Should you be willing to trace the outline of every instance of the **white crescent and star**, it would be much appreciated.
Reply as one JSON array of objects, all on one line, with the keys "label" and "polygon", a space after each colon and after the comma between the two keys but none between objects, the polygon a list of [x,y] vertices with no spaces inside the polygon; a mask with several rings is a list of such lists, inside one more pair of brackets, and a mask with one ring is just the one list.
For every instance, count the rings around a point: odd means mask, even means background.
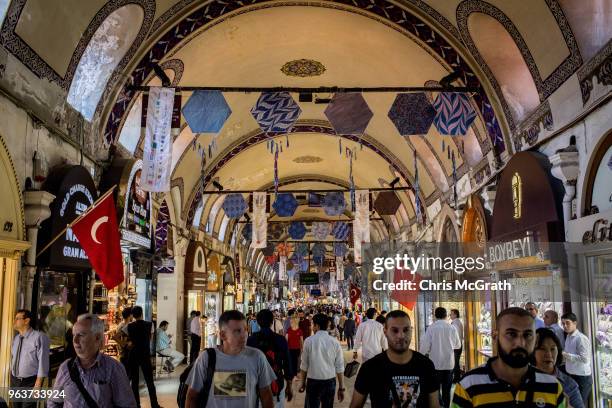
[{"label": "white crescent and star", "polygon": [[104,223],[108,222],[108,216],[103,216],[96,220],[92,226],[91,231],[91,237],[96,244],[101,244],[100,240],[99,242],[96,236],[98,228]]}]

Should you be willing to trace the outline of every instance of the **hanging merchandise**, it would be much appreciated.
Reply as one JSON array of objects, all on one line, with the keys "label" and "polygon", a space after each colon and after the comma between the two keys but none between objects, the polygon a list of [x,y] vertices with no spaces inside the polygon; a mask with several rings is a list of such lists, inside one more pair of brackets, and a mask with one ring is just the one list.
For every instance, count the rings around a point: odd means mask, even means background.
[{"label": "hanging merchandise", "polygon": [[252,229],[253,233],[252,237],[251,248],[265,248],[267,245],[267,225],[266,202],[267,195],[266,192],[253,192],[253,227]]},{"label": "hanging merchandise", "polygon": [[170,190],[170,184],[172,160],[172,148],[173,140],[171,136],[171,131],[175,94],[175,90],[171,88],[151,87],[148,96],[147,110],[143,109],[144,138],[143,167],[141,179],[141,187],[144,191],[159,192],[166,192]]},{"label": "hanging merchandise", "polygon": [[415,148],[414,153],[414,166],[415,188],[414,192],[415,200],[415,208],[417,225],[421,225],[423,222],[423,216],[420,199],[419,194],[419,175],[418,170],[417,153]]},{"label": "hanging merchandise", "polygon": [[278,274],[279,280],[283,281],[287,280],[287,257],[285,256],[280,256],[278,264],[279,266],[279,270]]},{"label": "hanging merchandise", "polygon": [[395,215],[401,205],[401,202],[394,191],[384,191],[379,193],[373,205],[374,208],[379,215]]},{"label": "hanging merchandise", "polygon": [[270,256],[274,255],[276,249],[274,244],[270,242],[269,242],[266,247],[262,249],[262,252],[264,256]]},{"label": "hanging merchandise", "polygon": [[264,257],[265,262],[269,265],[273,265],[276,263],[277,259],[276,255],[274,254],[270,255],[268,255]]},{"label": "hanging merchandise", "polygon": [[236,193],[226,195],[223,203],[222,207],[226,215],[231,219],[237,219],[241,217],[248,210],[248,206],[242,194]]},{"label": "hanging merchandise", "polygon": [[337,257],[342,257],[342,258],[346,255],[348,251],[348,247],[346,244],[342,243],[334,243],[334,255]]},{"label": "hanging merchandise", "polygon": [[326,214],[330,216],[337,216],[343,214],[346,207],[346,204],[343,192],[330,192],[325,195],[323,203],[323,208]]},{"label": "hanging merchandise", "polygon": [[272,206],[275,211],[276,211],[276,215],[280,217],[289,217],[293,216],[298,206],[298,203],[294,196],[290,193],[278,193]]},{"label": "hanging merchandise", "polygon": [[329,234],[330,234],[331,228],[330,224],[326,222],[313,222],[311,230],[311,232],[316,240],[322,240],[326,239]]},{"label": "hanging merchandise", "polygon": [[182,114],[193,133],[218,133],[232,112],[221,91],[213,90],[195,90],[182,110]]},{"label": "hanging merchandise", "polygon": [[332,233],[335,239],[340,240],[345,240],[348,238],[350,231],[350,224],[347,222],[335,222],[332,231]]},{"label": "hanging merchandise", "polygon": [[256,103],[251,110],[252,115],[263,132],[268,133],[285,133],[289,131],[301,114],[301,109],[292,97],[289,92],[263,92],[258,99]]},{"label": "hanging merchandise", "polygon": [[278,168],[278,147],[274,154],[274,193],[277,194],[278,192],[279,183]]},{"label": "hanging merchandise", "polygon": [[324,262],[325,258],[326,248],[325,249],[325,244],[321,243],[316,243],[312,248],[313,262],[318,266],[322,266]]},{"label": "hanging merchandise", "polygon": [[353,223],[353,233],[354,249],[355,263],[361,263],[361,244],[364,243],[370,242],[370,231],[369,208],[369,190],[356,190],[356,206],[355,217]]},{"label": "hanging merchandise", "polygon": [[361,93],[335,93],[324,113],[336,133],[340,135],[363,135],[369,123],[373,116],[372,112]]},{"label": "hanging merchandise", "polygon": [[248,242],[250,242],[252,238],[252,234],[253,230],[252,223],[248,223],[244,225],[242,232],[242,237]]},{"label": "hanging merchandise", "polygon": [[284,223],[280,223],[276,222],[274,223],[270,223],[269,225],[269,229],[268,234],[271,239],[277,240],[281,239],[285,231],[285,227]]},{"label": "hanging merchandise", "polygon": [[336,266],[337,280],[340,281],[344,280],[344,261],[343,257],[337,256],[336,257]]},{"label": "hanging merchandise", "polygon": [[468,129],[476,118],[476,114],[470,103],[468,96],[462,93],[442,92],[438,94],[433,104],[436,111],[434,120],[434,124],[438,130],[442,135],[450,135],[454,136],[466,134]]},{"label": "hanging merchandise", "polygon": [[417,135],[423,135],[427,134],[433,122],[436,112],[424,93],[405,93],[397,95],[388,113],[388,117],[394,124],[400,135],[404,136]]},{"label": "hanging merchandise", "polygon": [[302,242],[296,245],[295,251],[294,253],[300,257],[303,258],[307,256],[309,252],[309,248],[308,243]]},{"label": "hanging merchandise", "polygon": [[[306,233],[306,228],[303,222],[297,221],[295,221],[290,224],[288,231],[290,237],[295,240],[303,239]],[[297,253],[297,249],[296,247],[296,251]]]},{"label": "hanging merchandise", "polygon": [[281,243],[276,246],[276,250],[279,256],[283,256],[288,257],[292,250],[292,246],[290,244],[286,243]]}]

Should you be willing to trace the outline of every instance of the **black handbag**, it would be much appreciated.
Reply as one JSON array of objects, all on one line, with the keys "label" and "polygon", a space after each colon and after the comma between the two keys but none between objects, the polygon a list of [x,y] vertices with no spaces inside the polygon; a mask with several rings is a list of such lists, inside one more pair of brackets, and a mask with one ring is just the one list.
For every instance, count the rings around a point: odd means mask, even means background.
[{"label": "black handbag", "polygon": [[356,375],[359,369],[360,363],[354,360],[347,364],[344,371],[344,375],[345,377],[350,378]]}]

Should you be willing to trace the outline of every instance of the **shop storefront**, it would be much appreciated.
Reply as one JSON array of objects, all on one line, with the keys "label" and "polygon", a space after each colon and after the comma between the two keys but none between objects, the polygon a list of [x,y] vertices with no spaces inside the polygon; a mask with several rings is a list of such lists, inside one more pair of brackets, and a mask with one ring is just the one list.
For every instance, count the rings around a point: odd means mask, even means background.
[{"label": "shop storefront", "polygon": [[46,251],[41,254],[37,260],[37,270],[34,281],[32,300],[32,310],[38,318],[40,328],[50,337],[51,349],[50,359],[52,366],[56,366],[72,353],[71,330],[78,315],[89,311],[93,293],[93,284],[91,277],[91,267],[86,255],[71,229],[64,228],[94,203],[97,197],[96,189],[90,173],[83,166],[63,165],[52,170],[41,189],[55,195],[54,201],[50,204],[51,214],[50,218],[42,222],[38,237],[37,247],[40,252],[54,237],[59,236]]},{"label": "shop storefront", "polygon": [[221,270],[221,263],[222,255],[209,249],[206,257],[207,283],[205,297],[205,301],[203,314],[208,317],[216,320],[217,322],[222,311],[223,291],[223,276]]},{"label": "shop storefront", "polygon": [[512,290],[500,293],[496,302],[498,311],[511,306],[524,307],[527,302],[534,302],[538,308],[540,319],[546,310],[556,310],[561,316],[567,295],[563,291],[566,286],[564,277],[567,273],[566,256],[563,249],[564,233],[561,204],[564,190],[561,182],[550,174],[550,163],[546,157],[538,153],[530,152],[522,152],[513,156],[502,173],[497,185],[497,190],[492,218],[491,237],[486,249],[486,260],[497,280],[510,282]]},{"label": "shop storefront", "polygon": [[115,334],[115,330],[121,319],[121,313],[124,308],[138,305],[143,308],[143,316],[145,320],[156,321],[156,286],[155,271],[152,267],[151,238],[151,201],[150,194],[140,188],[140,178],[142,166],[142,160],[126,159],[115,159],[103,176],[100,185],[100,191],[104,192],[117,185],[114,195],[121,238],[121,245],[124,271],[124,283],[109,291],[105,288],[100,280],[96,280],[93,290],[92,312],[98,314],[107,324],[105,352],[110,355],[117,356],[117,348],[112,339]]},{"label": "shop storefront", "polygon": [[[466,295],[463,311],[461,318],[464,325],[464,364],[468,370],[484,364],[488,358],[492,356],[493,350],[492,331],[493,318],[496,314],[496,304],[495,291],[474,291]],[[474,194],[468,198],[461,225],[461,247],[465,255],[473,257],[482,256],[486,246],[488,233],[487,228],[486,215],[480,198]],[[481,279],[490,283],[491,277],[488,271],[484,271],[482,274],[470,273],[470,281]]]},{"label": "shop storefront", "polygon": [[[0,303],[0,344],[5,345],[11,344],[14,333],[13,328],[13,320],[15,313],[17,301],[17,288],[18,276],[22,255],[31,245],[23,240],[25,235],[23,207],[20,190],[11,159],[2,139],[0,137],[0,189],[5,197],[0,202],[0,295],[2,299]],[[10,347],[0,347],[0,389],[9,386],[9,379],[11,355]]]},{"label": "shop storefront", "polygon": [[573,309],[579,316],[579,329],[585,333],[593,333],[592,339],[593,361],[594,399],[596,407],[612,407],[612,244],[612,134],[610,134],[595,153],[586,179],[586,192],[584,200],[586,212],[594,214],[570,221],[568,225],[568,250],[570,278],[572,290],[571,296]]}]

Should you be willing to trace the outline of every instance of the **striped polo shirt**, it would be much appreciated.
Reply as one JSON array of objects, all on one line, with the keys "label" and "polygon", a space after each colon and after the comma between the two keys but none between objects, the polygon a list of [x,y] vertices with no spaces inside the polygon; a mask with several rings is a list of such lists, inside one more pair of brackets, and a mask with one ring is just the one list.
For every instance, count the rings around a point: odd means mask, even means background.
[{"label": "striped polo shirt", "polygon": [[[504,407],[530,407],[545,408],[560,407],[564,408],[567,406],[562,387],[555,377],[541,372],[530,365],[527,374],[523,379],[518,390],[496,376],[492,368],[492,363],[497,357],[491,359],[484,365],[468,372],[455,387],[451,408],[485,407],[489,408]],[[527,403],[528,393],[532,393],[531,403]]]}]

